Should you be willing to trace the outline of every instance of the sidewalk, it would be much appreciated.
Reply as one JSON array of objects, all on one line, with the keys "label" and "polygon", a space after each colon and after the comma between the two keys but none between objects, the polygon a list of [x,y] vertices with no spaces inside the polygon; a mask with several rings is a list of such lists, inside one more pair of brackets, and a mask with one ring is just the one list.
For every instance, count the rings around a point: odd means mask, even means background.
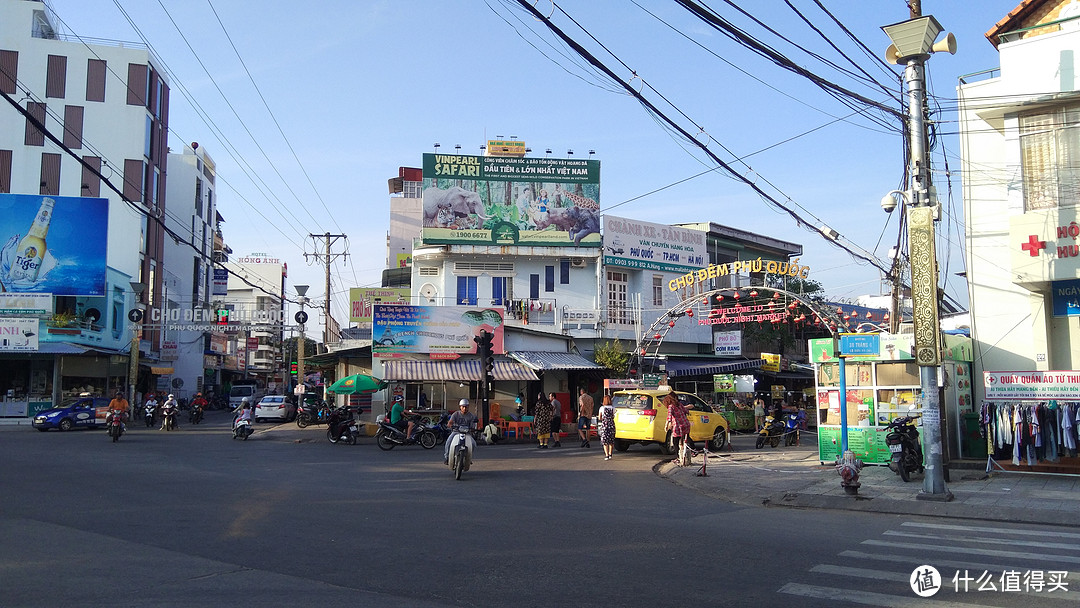
[{"label": "sidewalk", "polygon": [[703,457],[695,457],[692,466],[681,467],[666,460],[653,468],[656,473],[678,484],[719,499],[739,504],[772,507],[829,509],[1074,526],[1080,525],[1080,477],[1006,472],[985,473],[985,463],[954,462],[950,468],[950,481],[945,484],[954,498],[947,502],[932,496],[919,497],[923,488],[923,474],[913,474],[912,481],[906,484],[886,466],[864,466],[860,478],[861,486],[856,496],[847,495],[840,484],[840,477],[832,464],[821,465],[818,459],[816,435],[808,433],[802,446],[755,449],[753,436],[738,436],[720,453],[710,454],[705,476],[699,476]]}]

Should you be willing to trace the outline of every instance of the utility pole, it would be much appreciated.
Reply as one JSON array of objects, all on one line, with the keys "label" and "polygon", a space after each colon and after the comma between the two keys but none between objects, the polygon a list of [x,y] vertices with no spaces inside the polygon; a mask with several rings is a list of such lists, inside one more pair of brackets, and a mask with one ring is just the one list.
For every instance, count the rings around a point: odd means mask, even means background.
[{"label": "utility pole", "polygon": [[907,209],[916,362],[920,370],[920,380],[924,444],[926,448],[924,488],[917,498],[948,501],[953,497],[945,486],[943,464],[943,450],[940,395],[937,381],[941,360],[941,348],[937,282],[938,276],[934,223],[939,207],[933,195],[926,131],[926,96],[924,63],[934,51],[955,53],[955,40],[951,33],[940,43],[933,43],[943,29],[933,16],[921,16],[920,2],[909,2],[912,19],[882,28],[893,43],[886,52],[886,59],[895,64],[904,63],[908,96],[907,134],[909,142],[908,190],[902,193]]},{"label": "utility pole", "polygon": [[336,336],[331,336],[331,278],[330,269],[332,260],[337,257],[347,258],[348,252],[331,253],[331,246],[339,239],[347,239],[347,235],[341,234],[332,234],[328,232],[322,235],[309,234],[308,236],[318,243],[319,238],[323,240],[324,248],[324,253],[304,253],[305,261],[310,256],[323,263],[325,270],[325,287],[326,299],[324,307],[324,312],[326,321],[324,326],[323,343],[327,344],[333,341]]}]

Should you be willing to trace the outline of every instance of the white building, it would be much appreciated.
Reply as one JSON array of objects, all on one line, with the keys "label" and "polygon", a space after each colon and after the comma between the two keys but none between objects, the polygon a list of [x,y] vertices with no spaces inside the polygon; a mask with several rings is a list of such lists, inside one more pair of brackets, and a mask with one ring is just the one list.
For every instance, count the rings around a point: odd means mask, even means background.
[{"label": "white building", "polygon": [[[1080,370],[1080,310],[1076,294],[1080,268],[1077,208],[1080,191],[1080,97],[1074,56],[1080,45],[1080,3],[1061,0],[1023,2],[986,35],[999,50],[1000,70],[962,78],[959,87],[968,275],[976,374],[987,371]],[[976,382],[975,403],[983,397],[983,382]]]},{"label": "white building", "polygon": [[227,295],[221,300],[220,308],[229,310],[229,324],[240,328],[228,334],[229,341],[223,371],[223,384],[240,377],[255,378],[262,381],[265,388],[272,382],[279,384],[283,382],[281,361],[282,327],[286,322],[282,296],[288,267],[277,258],[261,252],[235,257],[222,265],[229,270]]},{"label": "white building", "polygon": [[[105,280],[99,294],[54,295],[49,312],[63,313],[65,328],[42,323],[39,348],[26,369],[21,364],[1,383],[33,401],[52,401],[84,390],[101,394],[129,384],[126,356],[132,337],[127,315],[137,299],[131,283],[143,285],[138,299],[152,311],[161,309],[164,230],[153,218],[164,212],[169,92],[167,80],[151,53],[138,45],[110,43],[97,39],[84,41],[58,32],[56,21],[46,3],[29,0],[0,0],[0,161],[0,194],[64,197],[102,197],[108,199]],[[138,344],[151,364],[156,359],[162,337],[159,328],[146,327]],[[77,221],[63,226],[58,213],[49,233],[59,238],[63,231],[83,228]],[[139,392],[153,384],[148,365],[140,376]],[[84,239],[104,238],[104,231],[83,235]]]}]

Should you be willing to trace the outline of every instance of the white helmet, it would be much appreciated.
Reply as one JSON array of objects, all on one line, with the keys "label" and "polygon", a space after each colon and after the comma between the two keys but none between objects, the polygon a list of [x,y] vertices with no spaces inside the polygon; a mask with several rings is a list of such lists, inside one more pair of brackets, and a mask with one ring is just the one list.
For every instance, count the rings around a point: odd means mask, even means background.
[{"label": "white helmet", "polygon": [[166,397],[169,399],[173,399],[174,397],[174,395],[172,394],[170,394]]},{"label": "white helmet", "polygon": [[462,406],[469,406],[469,400],[466,398],[462,398],[459,402],[459,407]]},{"label": "white helmet", "polygon": [[[241,401],[242,404],[245,404],[249,402],[249,398],[247,397],[243,397]],[[170,394],[170,398],[172,397]]]}]

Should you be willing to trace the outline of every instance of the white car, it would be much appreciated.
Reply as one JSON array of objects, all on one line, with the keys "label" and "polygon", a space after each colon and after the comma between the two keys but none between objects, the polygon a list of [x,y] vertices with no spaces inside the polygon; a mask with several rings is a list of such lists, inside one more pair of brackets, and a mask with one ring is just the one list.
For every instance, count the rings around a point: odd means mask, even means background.
[{"label": "white car", "polygon": [[284,395],[270,395],[264,397],[257,403],[254,413],[254,419],[258,422],[269,420],[288,421],[293,420],[296,416],[296,405]]}]

